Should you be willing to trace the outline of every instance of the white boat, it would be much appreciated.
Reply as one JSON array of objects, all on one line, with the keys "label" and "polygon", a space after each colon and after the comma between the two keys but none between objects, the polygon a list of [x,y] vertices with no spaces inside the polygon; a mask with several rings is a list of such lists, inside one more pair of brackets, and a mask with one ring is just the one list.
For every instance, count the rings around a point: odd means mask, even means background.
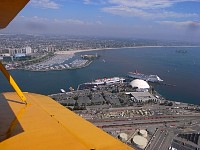
[{"label": "white boat", "polygon": [[63,89],[61,89],[59,90],[63,93],[67,92]]},{"label": "white boat", "polygon": [[118,77],[112,77],[114,78],[110,78],[96,79],[95,81],[87,83],[84,84],[88,85],[106,85],[118,83],[122,83],[126,80],[124,78]]},{"label": "white boat", "polygon": [[135,72],[130,72],[128,73],[128,77],[134,78],[137,79],[141,79],[146,81],[155,82],[162,82],[163,80],[159,77],[156,75],[147,75],[139,73],[137,71]]}]

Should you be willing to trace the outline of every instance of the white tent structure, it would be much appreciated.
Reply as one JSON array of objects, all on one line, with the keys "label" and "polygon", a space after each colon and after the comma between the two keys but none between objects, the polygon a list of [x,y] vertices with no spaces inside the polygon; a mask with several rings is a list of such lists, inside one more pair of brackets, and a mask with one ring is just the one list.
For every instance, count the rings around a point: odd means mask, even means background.
[{"label": "white tent structure", "polygon": [[133,80],[131,83],[130,81],[130,85],[133,87],[131,88],[145,89],[143,90],[148,89],[150,88],[149,84],[145,81],[140,79],[137,79]]}]

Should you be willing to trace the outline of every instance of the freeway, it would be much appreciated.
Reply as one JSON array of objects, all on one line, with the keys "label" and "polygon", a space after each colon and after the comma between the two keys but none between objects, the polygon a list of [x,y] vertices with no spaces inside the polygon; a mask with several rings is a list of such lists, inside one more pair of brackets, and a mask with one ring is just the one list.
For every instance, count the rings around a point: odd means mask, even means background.
[{"label": "freeway", "polygon": [[148,149],[151,150],[159,149],[158,148],[160,145],[162,139],[163,141],[164,136],[164,132],[161,132],[164,130],[159,129],[156,133],[152,138],[153,138],[153,141]]},{"label": "freeway", "polygon": [[158,129],[158,130],[155,134],[150,141],[148,146],[147,146],[145,150],[168,150],[171,144],[172,140],[174,136],[174,133],[168,130],[166,129],[168,128],[160,128],[162,129]]}]

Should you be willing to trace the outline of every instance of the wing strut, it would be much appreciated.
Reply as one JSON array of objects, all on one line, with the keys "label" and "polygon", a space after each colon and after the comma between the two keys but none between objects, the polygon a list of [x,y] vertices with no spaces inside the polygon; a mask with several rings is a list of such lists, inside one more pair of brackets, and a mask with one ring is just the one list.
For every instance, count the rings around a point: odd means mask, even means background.
[{"label": "wing strut", "polygon": [[8,81],[12,86],[18,95],[25,104],[27,104],[26,99],[26,98],[16,83],[12,77],[1,62],[0,63],[0,69],[4,75],[7,79]]}]

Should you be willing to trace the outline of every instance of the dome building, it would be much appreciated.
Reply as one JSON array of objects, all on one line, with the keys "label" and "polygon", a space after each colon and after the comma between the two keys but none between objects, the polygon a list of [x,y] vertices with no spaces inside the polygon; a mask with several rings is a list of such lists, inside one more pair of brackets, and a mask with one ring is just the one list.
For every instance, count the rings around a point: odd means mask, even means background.
[{"label": "dome building", "polygon": [[134,88],[135,88],[141,91],[144,90],[148,90],[150,88],[149,84],[145,81],[140,79],[136,79],[131,82],[130,83],[131,87]]}]

